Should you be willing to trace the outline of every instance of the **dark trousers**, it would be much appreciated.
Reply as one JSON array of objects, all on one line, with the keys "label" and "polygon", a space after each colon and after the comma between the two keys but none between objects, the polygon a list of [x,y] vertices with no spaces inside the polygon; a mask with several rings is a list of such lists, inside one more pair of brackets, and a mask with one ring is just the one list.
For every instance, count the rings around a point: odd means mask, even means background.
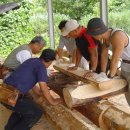
[{"label": "dark trousers", "polygon": [[5,125],[5,130],[30,130],[33,126],[41,117],[43,112],[42,111],[35,102],[31,101],[33,100],[28,97],[24,96],[24,97],[19,98],[15,106],[16,107],[12,107],[4,104],[4,106],[13,111],[13,112],[10,117],[6,126]]}]

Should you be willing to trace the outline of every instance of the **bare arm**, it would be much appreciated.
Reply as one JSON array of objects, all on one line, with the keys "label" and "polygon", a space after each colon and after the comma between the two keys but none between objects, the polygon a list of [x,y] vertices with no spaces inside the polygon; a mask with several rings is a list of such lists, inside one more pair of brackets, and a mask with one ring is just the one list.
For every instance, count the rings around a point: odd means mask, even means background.
[{"label": "bare arm", "polygon": [[32,91],[39,96],[42,96],[43,94],[41,91],[40,87],[36,85],[32,88]]},{"label": "bare arm", "polygon": [[73,52],[72,58],[72,62],[76,64],[76,48]]},{"label": "bare arm", "polygon": [[98,61],[98,56],[97,47],[93,48],[89,48],[90,58],[90,63],[91,67],[90,68],[92,71],[89,71],[83,75],[83,77],[88,78],[88,77],[92,77],[93,75],[93,71],[97,71],[96,70]]},{"label": "bare arm", "polygon": [[76,52],[75,56],[76,54],[76,62],[74,67],[69,67],[68,70],[72,71],[70,70],[74,71],[72,70],[77,70],[78,67],[80,63],[82,55],[81,54],[78,48],[77,47],[75,54]]},{"label": "bare arm", "polygon": [[106,69],[108,61],[108,46],[107,48],[104,42],[102,46],[101,60],[101,70],[102,72],[106,72]]},{"label": "bare arm", "polygon": [[54,99],[51,95],[48,89],[48,87],[46,83],[44,82],[39,82],[40,89],[42,93],[49,103],[53,105],[57,105],[57,104],[61,103],[61,99]]},{"label": "bare arm", "polygon": [[63,49],[59,48],[57,48],[58,55],[60,59],[62,58],[63,54]]},{"label": "bare arm", "polygon": [[80,63],[82,55],[77,47],[76,52],[76,66],[78,67]]},{"label": "bare arm", "polygon": [[95,48],[89,48],[90,57],[90,61],[91,67],[90,66],[91,70],[96,71],[98,60],[98,56],[97,47]]},{"label": "bare arm", "polygon": [[112,52],[113,50],[112,58],[110,66],[110,76],[112,77],[116,74],[118,66],[119,61],[121,56],[123,52],[124,47],[125,47],[128,42],[128,39],[125,33],[120,31],[118,32],[116,32],[112,38],[112,50],[113,48]]}]

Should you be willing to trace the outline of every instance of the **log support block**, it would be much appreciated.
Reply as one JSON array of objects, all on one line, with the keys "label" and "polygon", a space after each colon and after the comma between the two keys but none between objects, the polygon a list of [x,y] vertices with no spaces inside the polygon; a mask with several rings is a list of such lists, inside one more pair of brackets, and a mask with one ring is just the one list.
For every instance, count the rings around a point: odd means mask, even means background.
[{"label": "log support block", "polygon": [[[94,103],[90,104],[80,107],[74,108],[78,111],[84,115],[95,124],[98,126],[102,127],[102,125],[106,125],[105,126],[106,129],[101,129],[104,130],[112,130],[110,129],[117,130],[130,130],[130,113],[126,113],[128,112],[122,110],[121,108],[120,110],[120,107],[115,106],[109,102],[107,101],[102,102],[104,103]],[[103,112],[101,124],[99,124],[99,118],[102,112]]]}]

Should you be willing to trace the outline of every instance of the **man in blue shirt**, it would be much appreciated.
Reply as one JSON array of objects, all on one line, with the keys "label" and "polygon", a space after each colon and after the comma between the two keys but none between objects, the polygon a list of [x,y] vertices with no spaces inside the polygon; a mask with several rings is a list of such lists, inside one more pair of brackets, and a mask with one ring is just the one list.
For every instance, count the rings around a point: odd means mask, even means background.
[{"label": "man in blue shirt", "polygon": [[[38,95],[43,96],[47,99],[50,104],[55,105],[59,104],[62,101],[59,99],[53,99],[53,97],[51,96],[46,83],[47,81],[47,75],[46,68],[48,68],[51,64],[54,59],[55,61],[55,55],[56,55],[55,51],[54,51],[50,49],[45,49],[42,53],[40,57],[41,58],[33,58],[29,59],[19,66],[8,78],[4,80],[4,83],[10,86],[12,86],[16,89],[19,90],[20,93],[25,94],[31,89],[38,94]],[[17,101],[16,105],[14,107],[8,106],[6,107],[8,108],[12,110],[13,110],[13,112],[8,121],[7,125],[5,126],[5,130],[30,130],[33,126],[40,118],[42,114],[42,111],[29,97],[25,96],[20,96]],[[37,83],[39,84],[39,87],[34,85]]]}]

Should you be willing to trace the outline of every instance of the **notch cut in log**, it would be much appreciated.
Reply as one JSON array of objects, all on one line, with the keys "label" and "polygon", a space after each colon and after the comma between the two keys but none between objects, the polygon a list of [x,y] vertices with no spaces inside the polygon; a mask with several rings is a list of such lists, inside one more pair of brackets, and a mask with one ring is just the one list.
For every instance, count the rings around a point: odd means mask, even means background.
[{"label": "notch cut in log", "polygon": [[57,64],[53,66],[54,68],[55,69],[64,74],[77,79],[82,81],[86,83],[90,83],[94,85],[98,86],[98,82],[97,84],[96,80],[92,79],[89,79],[83,78],[83,76],[87,71],[88,73],[88,71],[81,68],[76,69],[78,70],[70,71],[66,69],[68,69],[68,65],[70,64],[61,64],[57,65]]},{"label": "notch cut in log", "polygon": [[111,89],[100,91],[102,90],[100,90],[96,87],[90,84],[87,84],[76,87],[71,85],[66,85],[66,86],[63,90],[64,99],[68,107],[71,108],[76,106],[83,105],[89,102],[93,101],[97,101],[102,99],[106,99],[114,94],[115,96],[117,92],[118,94],[126,91],[127,85],[127,84],[126,80],[122,79],[113,79],[113,83],[111,87]]},{"label": "notch cut in log", "polygon": [[60,72],[61,72],[71,77],[73,77],[77,79],[78,80],[82,81],[86,83],[88,83],[99,88],[101,90],[109,89],[112,85],[113,84],[114,84],[113,80],[103,81],[98,81],[95,79],[91,77],[92,78],[84,78],[83,75],[88,71],[81,68],[76,69],[78,70],[69,71],[68,68],[69,64],[60,64],[58,65],[54,65],[54,68]]}]

